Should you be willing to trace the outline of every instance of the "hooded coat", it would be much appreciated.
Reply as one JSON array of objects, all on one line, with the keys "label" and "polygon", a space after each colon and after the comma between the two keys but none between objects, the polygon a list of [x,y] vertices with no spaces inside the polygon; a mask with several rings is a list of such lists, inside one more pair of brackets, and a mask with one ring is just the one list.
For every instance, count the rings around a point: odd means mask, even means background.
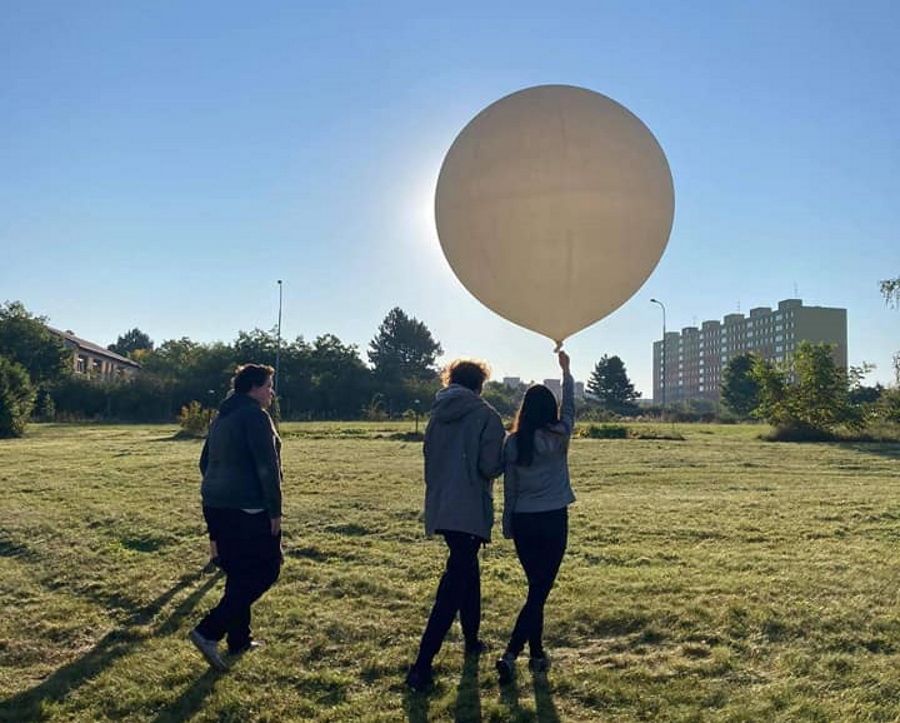
[{"label": "hooded coat", "polygon": [[504,479],[504,512],[502,526],[504,537],[513,538],[513,514],[551,511],[566,507],[575,501],[568,466],[568,450],[575,423],[574,380],[570,374],[564,373],[562,388],[562,402],[559,422],[534,432],[533,460],[529,466],[523,466],[518,463],[517,434],[512,434],[507,438],[504,447],[505,472]]},{"label": "hooded coat", "polygon": [[505,431],[499,414],[477,394],[464,386],[452,384],[437,393],[425,432],[424,446],[425,496],[425,527],[427,536],[442,531],[464,532],[490,541],[494,512],[492,482],[503,471],[502,452]]},{"label": "hooded coat", "polygon": [[201,454],[200,467],[203,477],[201,492],[204,506],[219,508],[265,509],[270,518],[280,517],[282,513],[280,439],[270,416],[257,401],[245,394],[233,394],[223,402],[211,426]]}]

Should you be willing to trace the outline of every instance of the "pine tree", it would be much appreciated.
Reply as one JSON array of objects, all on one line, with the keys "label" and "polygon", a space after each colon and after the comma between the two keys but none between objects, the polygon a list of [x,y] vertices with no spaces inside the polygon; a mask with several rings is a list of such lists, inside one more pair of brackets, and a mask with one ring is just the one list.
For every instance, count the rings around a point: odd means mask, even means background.
[{"label": "pine tree", "polygon": [[587,391],[598,400],[603,407],[616,413],[625,415],[634,414],[637,410],[636,400],[642,395],[634,389],[628,377],[623,361],[617,356],[604,355],[595,366],[587,385]]}]

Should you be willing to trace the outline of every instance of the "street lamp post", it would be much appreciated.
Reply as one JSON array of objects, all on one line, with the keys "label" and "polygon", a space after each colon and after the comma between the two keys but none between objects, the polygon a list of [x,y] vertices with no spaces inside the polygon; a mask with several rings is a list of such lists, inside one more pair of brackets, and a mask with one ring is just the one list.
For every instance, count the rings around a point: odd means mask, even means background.
[{"label": "street lamp post", "polygon": [[661,368],[661,380],[660,385],[662,406],[664,411],[666,400],[666,388],[667,384],[666,371],[666,312],[665,305],[653,297],[650,301],[660,306],[662,310],[662,345]]},{"label": "street lamp post", "polygon": [[282,291],[283,287],[282,280],[277,280],[279,292],[279,302],[277,326],[277,340],[275,366],[274,384],[273,385],[277,395],[278,388],[280,365],[281,343],[282,302]]}]

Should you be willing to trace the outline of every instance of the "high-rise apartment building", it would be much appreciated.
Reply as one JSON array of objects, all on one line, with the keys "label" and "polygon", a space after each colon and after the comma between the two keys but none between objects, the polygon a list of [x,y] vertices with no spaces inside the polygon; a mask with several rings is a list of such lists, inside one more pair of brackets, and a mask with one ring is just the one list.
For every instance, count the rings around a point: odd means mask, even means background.
[{"label": "high-rise apartment building", "polygon": [[777,311],[766,307],[752,308],[747,317],[740,313],[729,314],[721,321],[704,321],[700,327],[686,327],[680,332],[667,332],[664,339],[653,343],[653,398],[656,403],[671,403],[691,399],[719,400],[724,369],[731,358],[750,351],[770,360],[787,361],[801,341],[833,344],[836,365],[847,368],[847,321],[845,308],[805,307],[799,298],[779,301]]}]

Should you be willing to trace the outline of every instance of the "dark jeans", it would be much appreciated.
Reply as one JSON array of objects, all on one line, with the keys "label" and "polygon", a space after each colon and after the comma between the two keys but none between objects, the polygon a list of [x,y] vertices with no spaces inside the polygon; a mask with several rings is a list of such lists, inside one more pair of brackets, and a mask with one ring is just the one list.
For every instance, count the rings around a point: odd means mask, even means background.
[{"label": "dark jeans", "polygon": [[568,529],[567,507],[556,510],[534,513],[514,513],[513,518],[513,537],[517,554],[527,577],[529,587],[526,601],[518,617],[507,648],[507,653],[516,656],[522,651],[527,640],[532,657],[543,656],[542,640],[545,603],[553,585],[566,549]]},{"label": "dark jeans", "polygon": [[479,537],[465,533],[449,531],[440,531],[449,549],[449,554],[427,625],[423,634],[416,663],[417,667],[430,668],[458,611],[465,640],[470,644],[478,640],[481,612],[480,574],[478,552],[483,540]]},{"label": "dark jeans", "polygon": [[203,507],[211,539],[216,540],[221,567],[227,576],[223,598],[206,616],[196,628],[204,638],[218,641],[227,635],[227,642],[230,650],[240,649],[251,640],[251,605],[269,589],[279,576],[281,562],[280,535],[272,536],[270,519],[266,513],[250,514],[237,509]]}]

